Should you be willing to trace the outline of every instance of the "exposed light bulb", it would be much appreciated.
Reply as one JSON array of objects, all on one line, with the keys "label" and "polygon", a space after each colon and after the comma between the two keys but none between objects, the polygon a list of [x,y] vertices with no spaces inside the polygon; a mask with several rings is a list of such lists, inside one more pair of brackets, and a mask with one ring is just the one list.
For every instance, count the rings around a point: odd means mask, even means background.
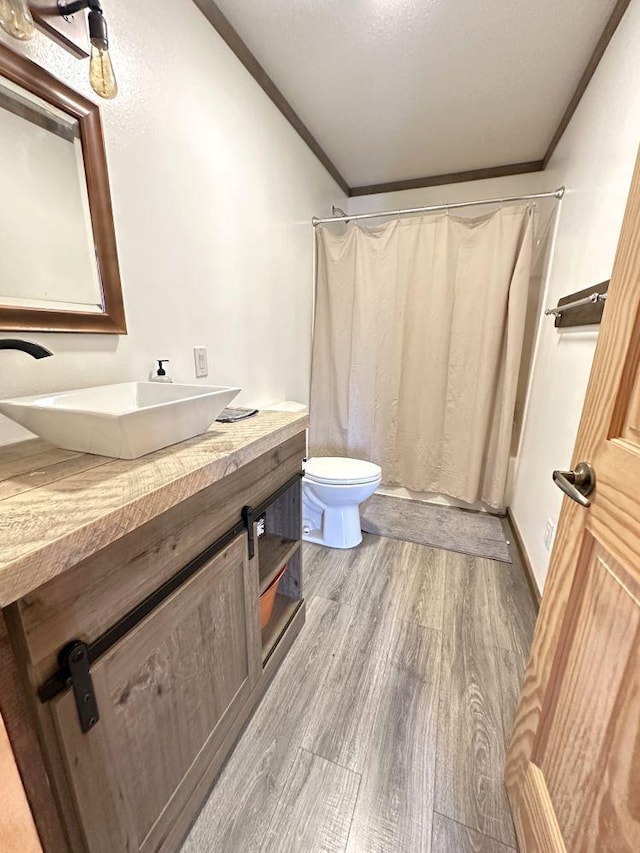
[{"label": "exposed light bulb", "polygon": [[115,98],[118,92],[118,88],[108,48],[102,48],[92,44],[91,51],[89,74],[90,83],[94,91],[101,97],[107,99],[111,99]]},{"label": "exposed light bulb", "polygon": [[11,36],[17,39],[24,40],[28,40],[32,38],[35,31],[35,27],[33,19],[27,4],[27,0],[0,0],[0,26]]}]

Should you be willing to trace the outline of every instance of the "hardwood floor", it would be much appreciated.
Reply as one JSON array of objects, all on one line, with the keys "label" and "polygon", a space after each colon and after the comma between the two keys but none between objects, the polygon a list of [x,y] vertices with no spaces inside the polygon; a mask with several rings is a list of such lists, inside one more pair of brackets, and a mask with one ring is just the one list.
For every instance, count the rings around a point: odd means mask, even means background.
[{"label": "hardwood floor", "polygon": [[348,840],[352,816],[358,794],[360,780],[359,775],[303,749],[300,749],[273,817],[264,843],[260,849],[266,853],[284,853],[291,850],[314,851],[344,851]]},{"label": "hardwood floor", "polygon": [[308,618],[304,628],[230,758],[185,843],[182,853],[315,853],[508,853],[517,846],[502,781],[505,748],[535,621],[535,606],[519,563],[506,564],[366,534],[361,547],[346,552],[305,545],[305,590]]}]

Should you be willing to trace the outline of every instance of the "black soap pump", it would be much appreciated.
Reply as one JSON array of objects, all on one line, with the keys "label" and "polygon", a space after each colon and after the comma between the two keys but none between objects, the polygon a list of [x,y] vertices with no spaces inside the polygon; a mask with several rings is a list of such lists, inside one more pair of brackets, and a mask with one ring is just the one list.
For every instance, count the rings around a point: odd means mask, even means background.
[{"label": "black soap pump", "polygon": [[168,376],[163,366],[164,363],[168,363],[170,361],[167,359],[158,360],[158,368],[155,376],[150,379],[155,382],[170,383],[173,381],[170,376]]}]

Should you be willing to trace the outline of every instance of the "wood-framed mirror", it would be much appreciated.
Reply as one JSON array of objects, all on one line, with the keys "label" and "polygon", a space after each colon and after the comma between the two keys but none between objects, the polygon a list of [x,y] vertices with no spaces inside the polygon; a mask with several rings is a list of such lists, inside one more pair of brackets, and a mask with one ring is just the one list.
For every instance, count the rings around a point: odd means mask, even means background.
[{"label": "wood-framed mirror", "polygon": [[28,59],[0,44],[0,330],[127,334],[102,125],[98,106]]}]

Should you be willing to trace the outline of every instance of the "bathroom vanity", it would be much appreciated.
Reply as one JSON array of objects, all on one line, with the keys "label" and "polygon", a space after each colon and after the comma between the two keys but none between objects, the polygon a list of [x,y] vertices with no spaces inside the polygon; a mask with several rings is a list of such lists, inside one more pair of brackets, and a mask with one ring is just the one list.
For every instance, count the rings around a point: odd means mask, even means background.
[{"label": "bathroom vanity", "polygon": [[[229,752],[304,622],[300,536],[300,484],[306,416],[266,411],[246,421],[225,425],[216,423],[206,434],[130,462],[56,449],[38,439],[0,449],[0,652],[2,663],[0,705],[42,843],[46,852],[177,851]],[[258,599],[285,564],[285,568],[270,621],[261,631]]]}]

